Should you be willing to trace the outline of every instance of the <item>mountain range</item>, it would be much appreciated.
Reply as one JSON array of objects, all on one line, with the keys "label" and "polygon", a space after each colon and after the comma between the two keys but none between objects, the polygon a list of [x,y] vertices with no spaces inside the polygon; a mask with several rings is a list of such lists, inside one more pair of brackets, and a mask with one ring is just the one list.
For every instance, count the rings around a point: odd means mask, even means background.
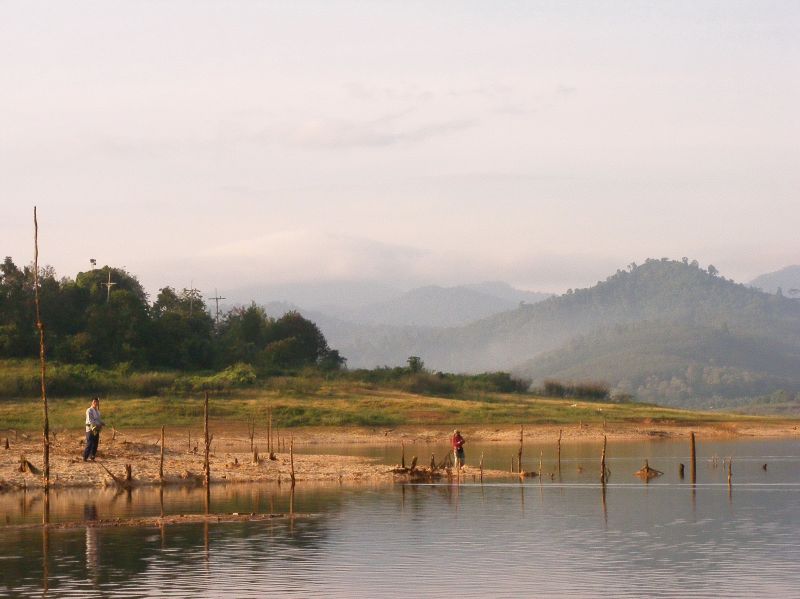
[{"label": "mountain range", "polygon": [[333,281],[326,283],[251,288],[235,291],[229,294],[235,300],[241,298],[253,298],[256,303],[269,307],[268,312],[273,313],[281,309],[297,309],[316,322],[335,320],[356,325],[431,327],[459,326],[516,308],[522,304],[539,302],[552,295],[517,289],[504,282],[488,282],[451,287],[433,286],[420,287],[403,292],[388,286],[366,282]]},{"label": "mountain range", "polygon": [[538,384],[547,379],[607,381],[616,392],[631,393],[641,400],[694,407],[737,403],[783,390],[800,393],[800,300],[768,294],[701,269],[697,264],[662,259],[620,270],[596,286],[525,305],[465,325],[441,328],[356,324],[315,314],[329,342],[346,356],[351,367],[370,367],[403,364],[409,355],[420,356],[432,370],[463,372],[509,370]]},{"label": "mountain range", "polygon": [[778,293],[792,297],[800,297],[800,265],[791,265],[774,272],[764,274],[752,280],[749,285],[769,293]]}]

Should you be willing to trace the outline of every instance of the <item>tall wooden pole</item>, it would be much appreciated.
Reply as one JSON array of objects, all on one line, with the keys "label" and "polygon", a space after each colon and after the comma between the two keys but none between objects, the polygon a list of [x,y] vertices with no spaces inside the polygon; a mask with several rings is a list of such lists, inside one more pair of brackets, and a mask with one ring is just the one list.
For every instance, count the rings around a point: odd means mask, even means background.
[{"label": "tall wooden pole", "polygon": [[518,470],[521,474],[523,471],[522,461],[523,447],[523,426],[520,426],[519,451],[518,449]]},{"label": "tall wooden pole", "polygon": [[50,449],[48,405],[46,390],[46,368],[44,334],[44,327],[41,320],[39,288],[38,247],[38,227],[37,210],[34,206],[35,247],[34,264],[35,300],[36,322],[36,326],[39,332],[40,366],[40,374],[41,390],[43,410],[43,480],[45,490],[49,490],[50,469],[49,458]]},{"label": "tall wooden pole", "polygon": [[159,477],[161,482],[163,483],[164,479],[163,467],[164,459],[165,430],[165,428],[162,424],[161,431],[161,439],[160,456]]},{"label": "tall wooden pole", "polygon": [[691,480],[692,484],[696,484],[696,456],[695,433],[691,431],[690,436],[691,465]]},{"label": "tall wooden pole", "polygon": [[557,443],[557,468],[559,476],[561,475],[561,442],[563,429],[559,429],[559,435]]},{"label": "tall wooden pole", "polygon": [[205,392],[204,409],[204,439],[205,443],[204,458],[204,484],[208,489],[210,486],[210,467],[209,458],[210,444],[208,420],[209,416],[209,395],[207,391]]}]

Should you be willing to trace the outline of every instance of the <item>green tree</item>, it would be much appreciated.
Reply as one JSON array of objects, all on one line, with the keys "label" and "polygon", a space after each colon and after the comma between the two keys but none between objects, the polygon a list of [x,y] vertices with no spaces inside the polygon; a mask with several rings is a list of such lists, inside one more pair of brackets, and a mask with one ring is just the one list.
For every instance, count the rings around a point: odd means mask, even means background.
[{"label": "green tree", "polygon": [[179,293],[169,286],[161,289],[151,310],[152,324],[149,334],[149,362],[154,365],[185,369],[209,368],[213,361],[213,321],[207,310],[202,297],[197,290],[184,289]]}]

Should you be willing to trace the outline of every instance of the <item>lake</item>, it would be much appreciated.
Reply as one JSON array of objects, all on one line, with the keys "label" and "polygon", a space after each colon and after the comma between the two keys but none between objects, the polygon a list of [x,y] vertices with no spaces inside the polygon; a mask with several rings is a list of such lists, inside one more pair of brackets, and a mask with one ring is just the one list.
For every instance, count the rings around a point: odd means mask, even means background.
[{"label": "lake", "polygon": [[[0,494],[0,594],[25,596],[170,595],[340,597],[483,597],[564,596],[587,597],[705,597],[800,596],[800,444],[797,439],[705,441],[698,439],[698,485],[689,482],[688,443],[668,440],[608,444],[610,479],[604,495],[599,481],[599,443],[564,443],[559,477],[553,445],[525,444],[524,469],[537,469],[541,451],[546,474],[542,479],[446,482],[420,485],[380,484],[298,484],[293,495],[287,485],[213,486],[211,502],[214,513],[293,512],[299,517],[256,522],[169,525],[164,527],[49,529],[19,527],[42,520],[41,492]],[[204,491],[172,487],[165,489],[136,489],[130,494],[98,489],[67,489],[50,492],[52,522],[204,512]],[[467,463],[476,464],[482,452],[486,468],[509,468],[516,445],[468,445]],[[398,447],[348,446],[346,452],[376,457],[391,465],[399,461]],[[632,475],[646,460],[665,475],[646,483]],[[406,456],[419,455],[423,464],[443,447],[407,446]],[[733,486],[729,490],[723,458],[733,457]],[[678,463],[686,463],[686,479],[679,478]],[[346,448],[308,447],[312,452]]]}]

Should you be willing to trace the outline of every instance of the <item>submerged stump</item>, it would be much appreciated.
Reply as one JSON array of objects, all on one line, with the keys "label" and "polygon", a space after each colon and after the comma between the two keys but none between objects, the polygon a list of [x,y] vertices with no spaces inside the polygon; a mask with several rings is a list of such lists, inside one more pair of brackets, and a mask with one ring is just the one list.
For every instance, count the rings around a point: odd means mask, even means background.
[{"label": "submerged stump", "polygon": [[637,471],[634,475],[645,480],[649,480],[663,475],[663,472],[656,469],[650,467],[648,462],[646,459],[644,467]]}]

